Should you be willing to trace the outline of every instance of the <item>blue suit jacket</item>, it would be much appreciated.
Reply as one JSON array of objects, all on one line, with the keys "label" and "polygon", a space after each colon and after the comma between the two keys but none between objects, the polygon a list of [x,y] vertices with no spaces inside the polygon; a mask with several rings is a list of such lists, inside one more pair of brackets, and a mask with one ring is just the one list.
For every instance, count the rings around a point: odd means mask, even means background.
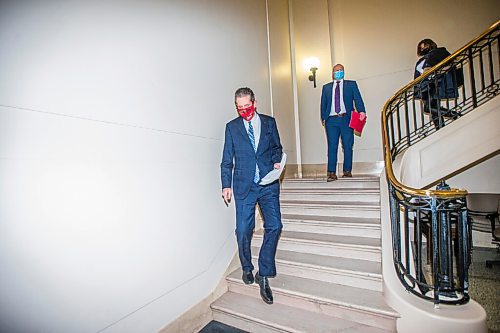
[{"label": "blue suit jacket", "polygon": [[[359,90],[356,82],[349,80],[344,80],[343,87],[343,96],[344,104],[346,108],[348,118],[350,119],[351,113],[354,109],[354,103],[358,112],[366,112],[364,104]],[[332,97],[333,82],[324,85],[322,90],[321,103],[321,117],[322,121],[326,121],[331,111]]]},{"label": "blue suit jacket", "polygon": [[233,188],[234,195],[236,199],[244,199],[248,194],[254,179],[255,171],[255,165],[258,164],[260,176],[261,178],[274,168],[274,163],[280,163],[282,155],[282,149],[275,119],[268,116],[259,114],[261,121],[261,130],[258,149],[255,152],[249,138],[242,118],[238,117],[227,123],[225,131],[225,139],[221,167],[221,176],[222,188]]}]

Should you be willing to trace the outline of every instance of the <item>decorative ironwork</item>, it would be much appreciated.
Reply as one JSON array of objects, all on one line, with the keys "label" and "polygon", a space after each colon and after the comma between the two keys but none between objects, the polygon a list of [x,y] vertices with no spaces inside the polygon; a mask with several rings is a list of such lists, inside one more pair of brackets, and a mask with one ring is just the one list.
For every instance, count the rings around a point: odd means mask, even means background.
[{"label": "decorative ironwork", "polygon": [[[441,304],[463,304],[469,302],[468,287],[468,269],[470,264],[471,232],[466,201],[466,191],[449,188],[444,181],[434,190],[421,190],[408,187],[398,181],[393,173],[392,164],[398,154],[445,126],[497,96],[500,92],[500,20],[488,30],[396,93],[385,105],[382,114],[382,131],[386,168],[389,190],[394,266],[401,282],[406,290],[424,299],[432,301],[437,308]],[[424,111],[423,102],[431,103],[429,90],[433,88],[433,107]]]}]

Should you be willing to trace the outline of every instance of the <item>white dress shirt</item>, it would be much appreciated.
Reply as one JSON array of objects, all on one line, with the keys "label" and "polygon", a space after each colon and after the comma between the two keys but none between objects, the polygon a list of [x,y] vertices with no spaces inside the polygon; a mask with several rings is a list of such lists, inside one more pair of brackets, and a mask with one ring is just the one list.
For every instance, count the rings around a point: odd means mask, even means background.
[{"label": "white dress shirt", "polygon": [[337,114],[335,111],[335,94],[336,86],[340,84],[339,92],[340,90],[340,111],[339,115],[344,114],[346,114],[346,108],[344,104],[343,95],[343,87],[344,79],[338,81],[335,80],[332,89],[332,99],[330,116],[336,116]]},{"label": "white dress shirt", "polygon": [[426,62],[424,58],[421,58],[417,61],[416,70],[417,71],[421,74],[424,72],[423,66],[424,68],[425,62]]},{"label": "white dress shirt", "polygon": [[[261,127],[261,121],[259,116],[257,112],[255,112],[254,116],[251,120],[252,126],[253,128],[255,143],[257,149],[259,144],[260,139]],[[246,130],[248,135],[249,122],[245,120],[242,118]]]}]

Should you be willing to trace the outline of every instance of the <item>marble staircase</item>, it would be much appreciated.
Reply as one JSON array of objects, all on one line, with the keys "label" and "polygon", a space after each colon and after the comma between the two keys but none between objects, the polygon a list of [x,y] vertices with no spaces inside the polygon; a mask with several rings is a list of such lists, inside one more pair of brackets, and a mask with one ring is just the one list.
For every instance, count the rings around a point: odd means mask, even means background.
[{"label": "marble staircase", "polygon": [[[380,208],[379,178],[367,175],[328,183],[323,179],[291,179],[283,181],[281,193],[281,206],[283,229],[276,257],[278,276],[270,281],[274,297],[274,305],[267,305],[260,298],[258,284],[244,285],[241,279],[241,268],[227,276],[228,291],[211,305],[214,319],[249,332],[346,332],[395,332],[398,314],[385,303],[382,293]],[[256,267],[263,229],[254,232],[252,252]]]}]

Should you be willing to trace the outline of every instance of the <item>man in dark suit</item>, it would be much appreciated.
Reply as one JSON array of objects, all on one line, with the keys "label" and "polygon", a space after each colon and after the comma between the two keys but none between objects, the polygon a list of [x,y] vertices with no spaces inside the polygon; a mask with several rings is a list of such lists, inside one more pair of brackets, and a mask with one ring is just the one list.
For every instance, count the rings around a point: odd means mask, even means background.
[{"label": "man in dark suit", "polygon": [[233,189],[236,205],[236,233],[240,260],[243,272],[242,280],[246,284],[252,284],[254,280],[251,250],[251,241],[255,225],[255,209],[258,202],[264,221],[264,235],[258,261],[259,269],[255,276],[255,280],[259,283],[261,298],[268,304],[273,304],[273,295],[267,279],[276,275],[275,255],[278,241],[282,228],[279,197],[279,181],[263,186],[259,185],[259,181],[270,171],[274,169],[279,169],[282,156],[282,149],[275,119],[271,117],[256,113],[256,102],[254,92],[247,87],[238,89],[235,93],[235,104],[239,116],[228,123],[225,130],[225,138],[221,168],[222,196],[227,205],[231,200]]},{"label": "man in dark suit", "polygon": [[344,152],[343,177],[352,177],[353,144],[354,140],[353,129],[349,127],[352,112],[355,104],[357,111],[361,113],[361,120],[365,119],[365,107],[359,90],[356,81],[344,80],[344,68],[342,64],[338,64],[333,67],[333,81],[323,86],[321,100],[321,117],[323,125],[326,129],[328,148],[327,182],[337,180],[336,172],[339,137],[342,139],[342,144]]}]

